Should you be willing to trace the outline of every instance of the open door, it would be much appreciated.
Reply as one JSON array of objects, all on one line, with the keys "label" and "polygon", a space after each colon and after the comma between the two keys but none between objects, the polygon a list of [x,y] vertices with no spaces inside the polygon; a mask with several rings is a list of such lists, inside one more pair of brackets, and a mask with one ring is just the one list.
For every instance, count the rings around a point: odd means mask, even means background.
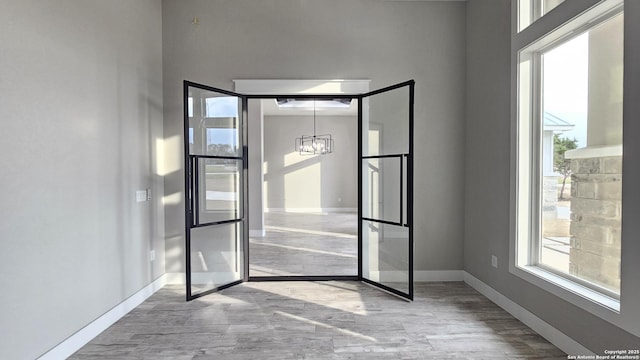
[{"label": "open door", "polygon": [[188,300],[246,281],[248,274],[248,255],[246,250],[248,245],[247,196],[246,105],[246,97],[227,91],[185,81],[184,86],[185,191],[186,251],[186,290]]},{"label": "open door", "polygon": [[[247,199],[247,99],[252,98],[278,98],[282,95],[244,95],[186,81],[184,85],[184,114],[186,269],[187,301],[247,281],[249,273]],[[319,95],[315,94],[294,94],[283,97],[300,98],[358,98],[359,143],[358,272],[358,279],[408,300],[413,300],[413,129],[414,80],[402,83],[364,94]]]},{"label": "open door", "polygon": [[363,281],[408,300],[413,300],[413,122],[414,86],[415,82],[412,80],[362,95],[359,105],[360,158],[359,179],[360,183],[359,192],[359,252],[360,274]]}]

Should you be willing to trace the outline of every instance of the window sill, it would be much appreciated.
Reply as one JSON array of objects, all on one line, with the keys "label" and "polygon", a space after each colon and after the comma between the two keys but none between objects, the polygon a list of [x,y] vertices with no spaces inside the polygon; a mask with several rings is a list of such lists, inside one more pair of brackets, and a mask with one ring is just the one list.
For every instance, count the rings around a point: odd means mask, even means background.
[{"label": "window sill", "polygon": [[620,301],[581,285],[536,266],[512,266],[510,272],[519,277],[595,315],[607,321],[615,324],[619,322],[620,308]]}]

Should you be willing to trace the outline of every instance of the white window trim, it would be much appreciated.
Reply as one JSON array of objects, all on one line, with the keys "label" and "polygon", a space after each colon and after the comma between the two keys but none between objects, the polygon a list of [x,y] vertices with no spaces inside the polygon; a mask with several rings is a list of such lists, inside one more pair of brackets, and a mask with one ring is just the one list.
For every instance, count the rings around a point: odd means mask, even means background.
[{"label": "white window trim", "polygon": [[[562,31],[554,31],[538,40],[533,44],[519,50],[518,78],[521,83],[524,79],[524,86],[519,82],[519,100],[521,105],[519,109],[519,125],[524,124],[530,125],[526,132],[520,127],[519,140],[521,144],[518,165],[525,162],[541,165],[541,153],[542,139],[540,119],[542,119],[541,109],[542,63],[543,54],[567,43],[602,23],[621,13],[623,1],[609,0],[604,4],[586,12],[586,16],[575,19],[566,24],[562,25]],[[526,268],[534,269],[538,267],[542,270],[538,275],[555,282],[564,277],[563,284],[572,283],[571,276],[549,268],[544,264],[539,263],[541,235],[540,220],[540,212],[531,213],[531,208],[540,209],[541,205],[541,185],[540,181],[542,169],[538,166],[534,169],[530,167],[519,167],[520,184],[524,180],[527,188],[533,189],[530,193],[523,192],[519,195],[519,204],[518,213],[527,214],[520,217],[518,238],[521,246],[527,249],[520,249],[523,255],[519,255],[517,264],[527,264]],[[571,291],[580,293],[584,296],[615,310],[619,310],[618,299],[619,295],[596,284],[590,285],[588,281],[574,279],[579,287],[571,287]],[[591,295],[601,293],[604,297]],[[588,12],[596,12],[593,16]],[[612,306],[614,300],[616,305]]]},{"label": "white window trim", "polygon": [[[625,319],[624,312],[628,314],[639,309],[633,298],[623,298],[617,300],[537,266],[526,265],[521,267],[516,264],[528,263],[528,258],[522,258],[522,251],[518,252],[518,232],[526,232],[528,237],[531,229],[523,229],[523,225],[517,212],[527,212],[531,199],[526,199],[526,202],[518,202],[518,197],[528,197],[518,192],[518,175],[527,177],[530,185],[532,176],[529,169],[518,169],[519,151],[530,151],[530,143],[520,144],[518,105],[519,88],[518,80],[520,63],[518,57],[521,50],[561,26],[571,22],[576,16],[590,12],[603,13],[612,8],[618,7],[622,0],[567,0],[518,33],[518,21],[512,21],[511,64],[511,153],[510,209],[510,243],[509,272],[514,275],[623,329],[640,337],[640,324]],[[517,0],[512,2],[512,19],[518,19]],[[585,25],[575,21],[573,25],[577,29]],[[621,291],[624,291],[624,283],[621,283]],[[599,4],[599,8],[593,9]],[[550,42],[557,39],[549,39]]]}]

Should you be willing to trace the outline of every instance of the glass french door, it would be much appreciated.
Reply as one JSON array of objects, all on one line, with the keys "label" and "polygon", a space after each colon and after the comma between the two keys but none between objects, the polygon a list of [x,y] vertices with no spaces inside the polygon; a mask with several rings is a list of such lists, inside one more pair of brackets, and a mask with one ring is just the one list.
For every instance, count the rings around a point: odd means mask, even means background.
[{"label": "glass french door", "polygon": [[[245,95],[184,81],[184,98],[186,271],[187,301],[247,281],[249,273],[247,200],[247,98],[277,98],[272,95]],[[357,279],[409,300],[413,300],[413,126],[414,81],[411,80],[365,94],[339,95],[358,99],[359,144],[358,271]],[[314,98],[318,95],[295,95],[291,97]]]},{"label": "glass french door", "polygon": [[360,142],[359,195],[360,200],[359,213],[359,252],[360,274],[362,281],[409,300],[413,300],[413,115],[414,80],[412,80],[362,95],[359,105]]},{"label": "glass french door", "polygon": [[248,222],[246,217],[247,201],[247,164],[246,141],[247,135],[245,123],[246,115],[246,96],[186,81],[184,85],[184,133],[185,155],[186,287],[188,300],[246,281],[248,274]]}]

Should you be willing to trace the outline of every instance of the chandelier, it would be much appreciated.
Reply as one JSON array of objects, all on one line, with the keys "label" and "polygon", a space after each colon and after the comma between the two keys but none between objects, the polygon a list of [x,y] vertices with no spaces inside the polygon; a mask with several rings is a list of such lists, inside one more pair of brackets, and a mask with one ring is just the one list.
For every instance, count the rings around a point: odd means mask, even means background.
[{"label": "chandelier", "polygon": [[333,152],[334,146],[333,140],[330,134],[316,135],[316,102],[314,99],[313,106],[313,135],[303,135],[295,140],[295,150],[299,152],[302,155],[325,155]]}]

